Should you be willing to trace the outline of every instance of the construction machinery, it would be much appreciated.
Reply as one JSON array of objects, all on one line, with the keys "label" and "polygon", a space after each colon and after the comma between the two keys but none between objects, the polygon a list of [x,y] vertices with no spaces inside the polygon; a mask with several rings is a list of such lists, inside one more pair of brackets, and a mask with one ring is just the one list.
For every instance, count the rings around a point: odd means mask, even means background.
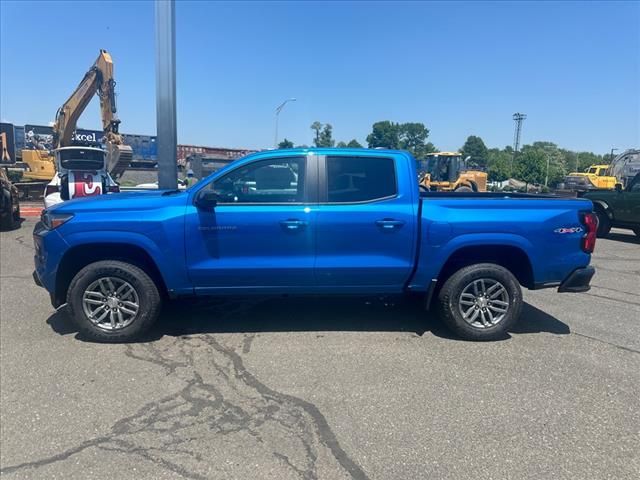
[{"label": "construction machinery", "polygon": [[0,144],[1,156],[0,158],[2,163],[11,163],[12,161],[7,145],[7,140],[6,133],[1,131],[0,136]]},{"label": "construction machinery", "polygon": [[[100,54],[75,90],[67,100],[58,110],[53,128],[53,143],[55,149],[72,146],[72,138],[79,118],[94,95],[97,94],[100,100],[101,117],[105,144],[107,169],[112,176],[116,178],[122,175],[132,159],[133,153],[131,147],[124,144],[123,136],[119,132],[120,121],[116,115],[115,87],[116,83],[113,77],[113,62],[109,53],[105,50],[100,50]],[[84,150],[80,146],[78,152]]]},{"label": "construction machinery", "polygon": [[95,94],[99,96],[102,124],[104,136],[105,160],[109,173],[116,178],[122,175],[132,159],[132,148],[124,144],[123,136],[119,132],[120,120],[116,117],[115,86],[116,82],[113,77],[113,62],[109,52],[101,49],[98,57],[71,95],[57,111],[53,128],[53,136],[43,141],[40,136],[30,131],[25,134],[25,142],[30,148],[21,151],[22,162],[26,168],[22,176],[23,182],[17,184],[28,197],[31,190],[44,188],[41,182],[48,183],[55,175],[59,149],[65,148],[69,156],[69,147],[77,148],[77,154],[88,151],[85,146],[77,146],[73,139],[77,121]]},{"label": "construction machinery", "polygon": [[615,157],[609,167],[609,175],[614,177],[626,188],[640,171],[640,149],[628,149]]},{"label": "construction machinery", "polygon": [[564,190],[583,191],[597,189],[613,189],[618,181],[616,177],[610,175],[610,165],[592,165],[583,172],[572,172],[565,176],[564,185]]},{"label": "construction machinery", "polygon": [[426,160],[420,161],[420,167],[421,173],[419,178],[419,182],[422,187],[431,191],[481,192],[487,192],[487,180],[488,176],[486,172],[468,168],[469,157],[463,158],[462,154],[458,152],[439,152],[427,154]]}]

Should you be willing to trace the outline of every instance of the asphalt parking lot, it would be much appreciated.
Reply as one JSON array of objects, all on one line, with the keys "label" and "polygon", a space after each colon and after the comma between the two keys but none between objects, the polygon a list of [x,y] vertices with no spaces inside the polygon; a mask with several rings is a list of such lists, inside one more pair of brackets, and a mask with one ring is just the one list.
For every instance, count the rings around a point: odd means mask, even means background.
[{"label": "asphalt parking lot", "polygon": [[414,303],[390,300],[301,298],[260,300],[232,299],[209,304],[172,304],[145,342],[126,345],[105,345],[83,342],[63,313],[52,310],[46,292],[32,283],[32,219],[28,219],[17,231],[1,233],[0,285],[1,307],[0,332],[0,473],[7,478],[166,479],[336,479],[493,478],[640,479],[640,242],[629,232],[615,229],[611,239],[599,240],[593,262],[597,270],[590,293],[575,295],[547,291],[525,292],[526,307],[523,320],[504,342],[470,343],[450,338],[436,319],[425,315]]}]

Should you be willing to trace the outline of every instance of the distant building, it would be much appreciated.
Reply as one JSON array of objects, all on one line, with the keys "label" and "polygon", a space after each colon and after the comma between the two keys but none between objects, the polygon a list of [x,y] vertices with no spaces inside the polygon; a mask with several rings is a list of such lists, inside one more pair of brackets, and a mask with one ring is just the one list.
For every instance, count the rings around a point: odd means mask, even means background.
[{"label": "distant building", "polygon": [[184,167],[189,156],[197,154],[213,158],[214,157],[221,160],[233,161],[234,160],[255,152],[256,150],[213,147],[190,145],[177,145],[177,164]]}]

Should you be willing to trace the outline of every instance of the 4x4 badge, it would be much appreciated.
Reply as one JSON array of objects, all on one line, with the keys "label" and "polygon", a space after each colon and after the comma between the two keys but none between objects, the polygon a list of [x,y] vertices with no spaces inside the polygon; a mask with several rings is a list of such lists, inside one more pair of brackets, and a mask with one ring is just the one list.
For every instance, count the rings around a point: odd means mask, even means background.
[{"label": "4x4 badge", "polygon": [[583,228],[581,227],[562,227],[554,230],[554,233],[563,234],[578,233],[583,232]]}]

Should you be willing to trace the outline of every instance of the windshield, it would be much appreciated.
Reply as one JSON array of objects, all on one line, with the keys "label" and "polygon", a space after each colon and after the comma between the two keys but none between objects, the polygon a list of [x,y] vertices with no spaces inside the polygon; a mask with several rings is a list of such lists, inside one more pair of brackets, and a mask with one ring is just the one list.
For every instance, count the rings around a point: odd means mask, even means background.
[{"label": "windshield", "polygon": [[459,172],[461,156],[445,156],[434,155],[426,157],[428,158],[420,162],[420,169],[429,173],[433,181],[452,181],[451,178],[457,176]]},{"label": "windshield", "polygon": [[104,169],[104,152],[95,150],[85,149],[77,148],[79,149],[60,150],[58,153],[61,168],[72,170],[99,170]]}]

